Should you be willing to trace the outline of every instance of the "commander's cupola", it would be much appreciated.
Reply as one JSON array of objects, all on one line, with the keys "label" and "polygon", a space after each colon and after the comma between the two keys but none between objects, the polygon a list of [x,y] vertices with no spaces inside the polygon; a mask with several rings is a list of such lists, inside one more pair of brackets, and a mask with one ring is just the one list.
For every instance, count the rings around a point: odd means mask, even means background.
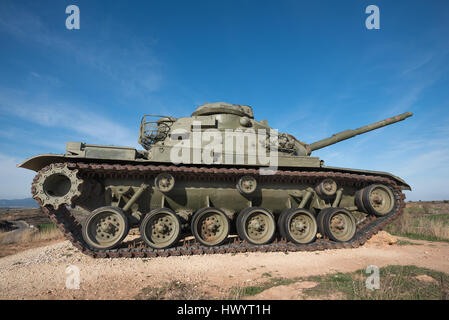
[{"label": "commander's cupola", "polygon": [[246,105],[231,104],[223,102],[218,102],[214,103],[206,103],[200,106],[193,112],[191,116],[202,116],[218,114],[232,114],[237,115],[243,117],[247,117],[251,119],[255,119],[254,118],[253,112],[251,107]]}]

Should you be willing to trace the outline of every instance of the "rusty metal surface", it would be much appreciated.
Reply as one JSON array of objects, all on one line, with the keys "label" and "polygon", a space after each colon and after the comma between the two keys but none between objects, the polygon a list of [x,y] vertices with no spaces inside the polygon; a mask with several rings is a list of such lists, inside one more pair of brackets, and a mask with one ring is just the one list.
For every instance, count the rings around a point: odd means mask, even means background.
[{"label": "rusty metal surface", "polygon": [[[362,245],[375,234],[403,213],[405,195],[395,181],[384,177],[369,175],[332,172],[294,171],[278,170],[275,175],[260,176],[260,182],[269,181],[301,182],[308,183],[325,178],[332,178],[341,183],[362,187],[369,184],[378,183],[389,185],[394,191],[395,199],[395,208],[393,212],[385,216],[377,217],[371,215],[358,224],[356,234],[352,240],[344,243],[334,242],[328,239],[320,239],[310,244],[300,245],[287,242],[283,239],[276,239],[273,243],[264,245],[255,245],[249,244],[236,238],[230,239],[220,246],[210,247],[203,246],[192,240],[185,241],[177,247],[166,249],[153,249],[145,246],[142,242],[130,241],[122,244],[118,249],[106,250],[92,250],[88,248],[82,237],[80,224],[65,206],[61,206],[57,211],[50,206],[42,206],[42,202],[34,193],[36,187],[32,186],[33,197],[41,206],[43,210],[58,227],[72,244],[82,252],[95,258],[114,258],[123,257],[132,258],[208,254],[217,254],[247,252],[280,252],[311,251],[344,248],[355,248]],[[187,175],[192,178],[212,180],[219,179],[227,179],[248,174],[259,175],[259,169],[235,168],[220,168],[181,166],[131,165],[66,162],[58,165],[66,165],[72,169],[77,169],[84,174],[91,175],[122,177],[142,177],[148,174],[163,172],[168,172],[174,175]],[[33,183],[39,180],[40,175],[49,169],[49,165],[40,171],[34,179]]]}]

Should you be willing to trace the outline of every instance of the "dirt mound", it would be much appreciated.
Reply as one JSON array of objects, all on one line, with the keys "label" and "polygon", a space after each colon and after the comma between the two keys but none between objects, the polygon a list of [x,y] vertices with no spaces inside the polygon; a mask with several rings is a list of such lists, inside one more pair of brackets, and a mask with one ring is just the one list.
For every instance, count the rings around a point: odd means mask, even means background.
[{"label": "dirt mound", "polygon": [[397,237],[396,237],[385,231],[380,231],[366,242],[369,245],[384,246],[396,244],[398,241]]}]

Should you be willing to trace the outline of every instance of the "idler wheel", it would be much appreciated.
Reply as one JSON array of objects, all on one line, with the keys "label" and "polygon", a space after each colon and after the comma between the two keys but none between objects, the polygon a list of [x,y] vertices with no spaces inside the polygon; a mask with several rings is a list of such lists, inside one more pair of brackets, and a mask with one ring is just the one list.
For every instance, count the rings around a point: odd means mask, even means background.
[{"label": "idler wheel", "polygon": [[309,211],[305,209],[299,208],[290,209],[284,210],[278,220],[278,226],[281,236],[297,244],[306,244],[314,241],[316,237],[318,227],[316,220],[313,214]]},{"label": "idler wheel", "polygon": [[395,204],[395,200],[393,192],[390,188],[384,185],[378,184],[374,184],[376,185],[371,185],[363,189],[362,194],[363,205],[366,210],[370,213],[377,216],[384,216],[389,214],[394,211]]},{"label": "idler wheel", "polygon": [[261,245],[269,243],[273,238],[275,233],[276,225],[274,217],[272,213],[265,209],[257,207],[251,207],[245,209],[241,211],[236,220],[236,225],[238,234],[240,238],[252,244]]},{"label": "idler wheel", "polygon": [[199,210],[195,213],[192,219],[191,223],[191,227],[192,233],[198,242],[206,246],[217,246],[222,244],[227,238],[229,234],[230,230],[230,223],[229,219],[225,213],[221,210],[216,208],[211,207],[207,207]]},{"label": "idler wheel", "polygon": [[181,235],[181,223],[177,214],[170,209],[166,208],[159,208],[152,211],[145,216],[140,226],[140,233],[143,240],[147,245],[155,249],[164,249],[169,248],[177,244]]},{"label": "idler wheel", "polygon": [[83,180],[77,177],[78,170],[71,170],[64,164],[51,164],[48,168],[48,170],[40,172],[37,178],[32,182],[32,193],[34,198],[44,206],[51,205],[54,209],[58,209],[62,205],[72,205],[74,201],[81,195]]},{"label": "idler wheel", "polygon": [[326,236],[330,239],[337,242],[346,242],[351,240],[354,236],[356,232],[356,221],[354,217],[351,212],[345,209],[341,208],[328,208],[323,210],[322,210],[318,216],[318,225],[321,234]]},{"label": "idler wheel", "polygon": [[104,250],[108,250],[116,247],[121,243],[128,233],[129,229],[128,219],[121,209],[117,207],[108,206],[106,207],[101,207],[93,211],[85,220],[82,227],[82,237],[91,249]]}]

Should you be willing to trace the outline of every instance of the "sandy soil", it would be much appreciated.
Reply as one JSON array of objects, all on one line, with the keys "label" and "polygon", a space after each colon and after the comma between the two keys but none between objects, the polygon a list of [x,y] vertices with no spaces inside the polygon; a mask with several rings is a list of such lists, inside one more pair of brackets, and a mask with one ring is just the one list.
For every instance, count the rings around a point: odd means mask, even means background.
[{"label": "sandy soil", "polygon": [[[263,273],[269,273],[274,277],[282,277],[289,278],[338,272],[350,272],[372,265],[380,267],[388,265],[415,265],[449,273],[449,243],[418,241],[412,240],[422,245],[388,245],[384,239],[374,239],[363,247],[355,249],[328,250],[319,252],[273,253],[246,253],[219,255],[190,256],[143,259],[94,259],[81,253],[66,241],[24,251],[0,259],[0,299],[133,299],[146,287],[158,287],[173,280],[178,280],[183,283],[194,284],[211,297],[224,298],[228,296],[230,288],[253,285],[266,280]],[[273,288],[259,298],[290,299],[298,298],[296,290],[313,285],[309,283],[298,283],[295,288]],[[66,289],[66,280],[70,275],[66,273],[66,267],[75,265],[80,271],[80,289]]]}]

